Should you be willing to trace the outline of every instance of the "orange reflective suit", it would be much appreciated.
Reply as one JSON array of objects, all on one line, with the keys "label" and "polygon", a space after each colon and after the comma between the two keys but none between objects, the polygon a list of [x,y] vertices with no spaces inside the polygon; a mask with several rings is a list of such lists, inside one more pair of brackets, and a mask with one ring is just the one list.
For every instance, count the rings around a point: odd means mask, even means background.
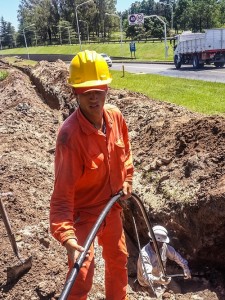
[{"label": "orange reflective suit", "polygon": [[[90,232],[100,213],[110,198],[121,190],[124,181],[132,181],[133,171],[132,158],[126,123],[119,109],[114,106],[107,104],[104,108],[103,114],[106,125],[106,134],[96,129],[83,115],[79,108],[65,121],[59,133],[57,140],[55,162],[55,185],[51,200],[50,211],[50,225],[53,236],[62,244],[70,238],[77,238],[80,245],[84,245],[87,236]],[[119,300],[126,299],[127,273],[127,251],[121,218],[121,207],[117,202],[107,216],[100,228],[97,235],[99,244],[103,247],[103,251],[102,255],[105,260],[105,276],[106,300]],[[83,300],[87,299],[87,295],[91,288],[94,269],[94,253],[92,244],[90,255],[85,262],[87,266],[81,268],[75,283],[68,299],[78,300]],[[71,261],[68,266],[72,267]]]}]

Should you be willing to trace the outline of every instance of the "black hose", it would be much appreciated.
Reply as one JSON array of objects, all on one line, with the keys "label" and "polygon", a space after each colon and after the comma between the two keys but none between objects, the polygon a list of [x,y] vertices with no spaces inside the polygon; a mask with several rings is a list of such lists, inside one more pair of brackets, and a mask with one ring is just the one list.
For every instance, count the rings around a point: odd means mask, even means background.
[{"label": "black hose", "polygon": [[80,253],[65,283],[61,294],[59,298],[59,300],[66,300],[75,281],[81,267],[84,261],[88,251],[101,225],[107,214],[110,210],[114,203],[117,202],[122,195],[122,192],[119,192],[119,193],[111,198],[101,213],[93,227],[87,238],[83,247],[84,251]]}]

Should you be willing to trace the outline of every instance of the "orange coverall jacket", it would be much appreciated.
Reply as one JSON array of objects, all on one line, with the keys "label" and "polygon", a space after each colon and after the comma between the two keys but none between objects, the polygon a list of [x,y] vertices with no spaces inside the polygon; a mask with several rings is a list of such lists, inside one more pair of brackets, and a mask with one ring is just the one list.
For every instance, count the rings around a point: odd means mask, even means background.
[{"label": "orange coverall jacket", "polygon": [[124,119],[119,109],[112,105],[106,104],[103,112],[106,125],[106,134],[96,129],[83,115],[79,108],[65,121],[58,135],[56,146],[55,167],[55,183],[50,206],[50,226],[53,236],[62,244],[70,238],[76,238],[74,223],[75,216],[77,212],[87,211],[94,215],[98,216],[110,198],[122,189],[123,181],[132,181],[133,171],[132,157],[130,144],[128,136],[128,130]]}]

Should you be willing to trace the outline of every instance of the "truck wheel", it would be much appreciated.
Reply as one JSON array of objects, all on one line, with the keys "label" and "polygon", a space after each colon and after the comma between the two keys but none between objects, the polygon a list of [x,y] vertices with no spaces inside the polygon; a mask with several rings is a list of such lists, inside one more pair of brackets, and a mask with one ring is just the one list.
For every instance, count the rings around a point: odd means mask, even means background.
[{"label": "truck wheel", "polygon": [[178,61],[178,57],[176,54],[174,57],[174,62],[176,69],[180,69],[181,65],[181,61]]},{"label": "truck wheel", "polygon": [[220,62],[214,62],[215,67],[218,68],[225,66],[224,65],[223,61],[222,63]]},{"label": "truck wheel", "polygon": [[198,69],[200,67],[199,60],[198,56],[196,55],[194,55],[193,58],[193,63],[192,61],[193,67],[194,69]]}]

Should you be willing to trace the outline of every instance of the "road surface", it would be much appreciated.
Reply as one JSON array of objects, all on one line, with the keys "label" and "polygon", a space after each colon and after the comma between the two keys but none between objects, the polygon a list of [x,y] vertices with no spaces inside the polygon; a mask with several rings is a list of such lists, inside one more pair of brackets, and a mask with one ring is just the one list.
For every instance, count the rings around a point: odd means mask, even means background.
[{"label": "road surface", "polygon": [[[147,64],[139,63],[124,63],[125,71],[133,73],[148,74],[157,74],[167,76],[183,78],[201,80],[213,82],[218,82],[225,83],[225,68],[217,68],[213,65],[208,65],[201,69],[194,70],[191,66],[183,66],[178,71],[173,64],[151,64],[145,63]],[[122,63],[113,62],[111,70],[122,70]]]}]

